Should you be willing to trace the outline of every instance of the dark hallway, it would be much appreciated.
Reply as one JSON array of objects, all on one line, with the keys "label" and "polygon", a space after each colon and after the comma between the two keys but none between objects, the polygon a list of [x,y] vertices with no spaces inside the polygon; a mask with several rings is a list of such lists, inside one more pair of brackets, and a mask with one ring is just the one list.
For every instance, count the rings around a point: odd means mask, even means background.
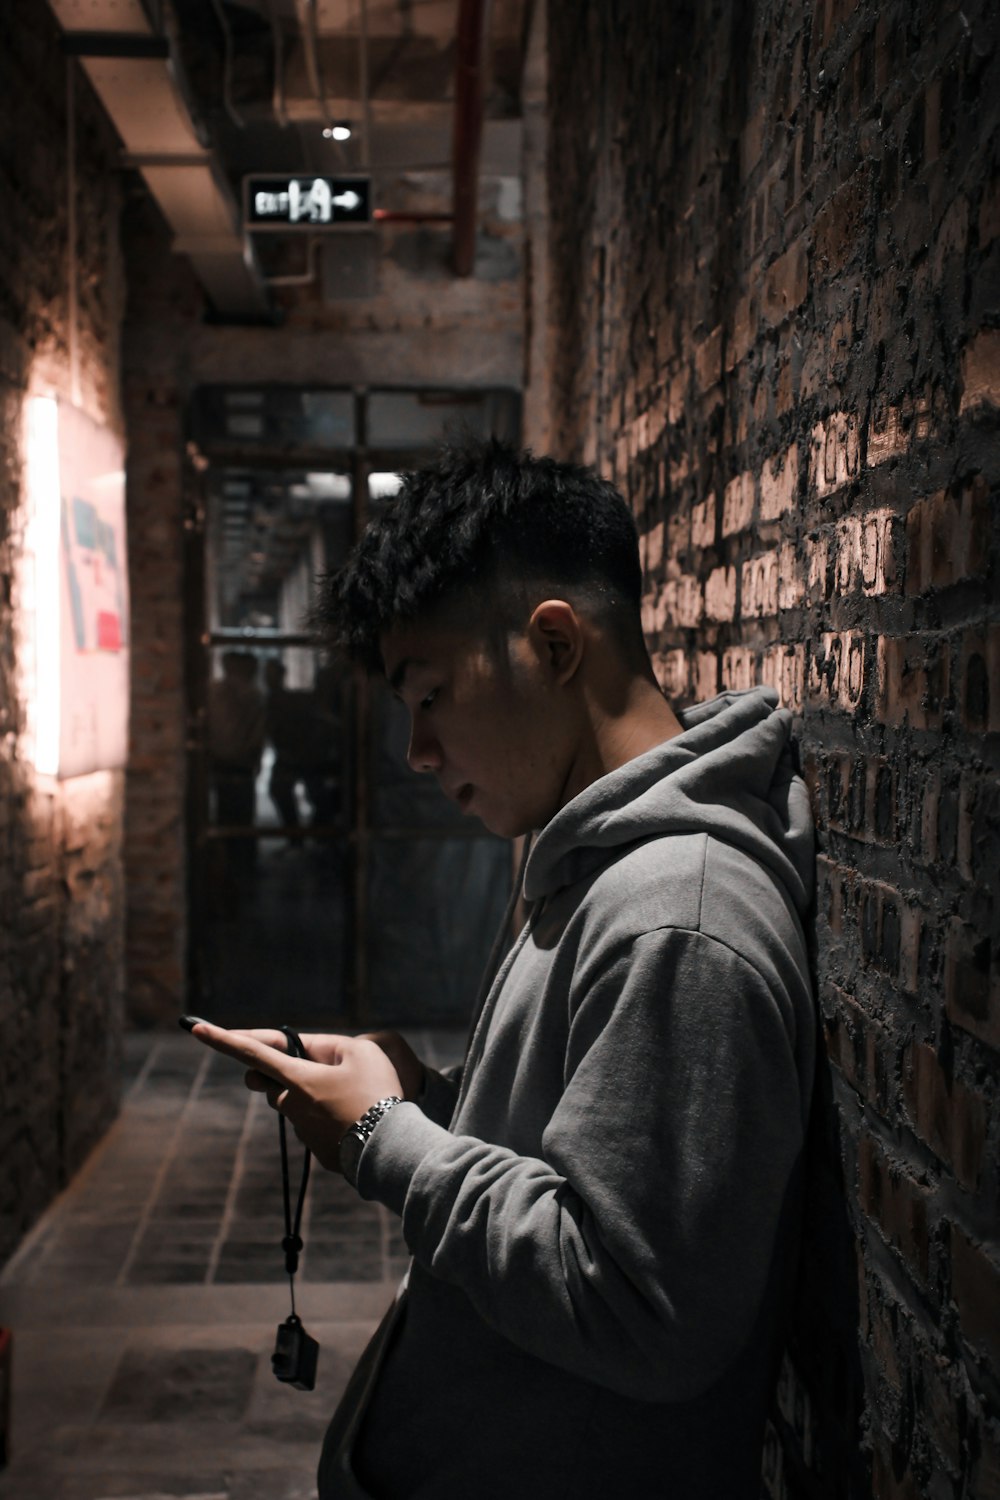
[{"label": "dark hallway", "polygon": [[268,1367],[275,1323],[286,1314],[277,1128],[263,1096],[244,1090],[238,1067],[178,1032],[178,1017],[348,1035],[397,1027],[433,1069],[458,1063],[521,851],[407,763],[408,713],[384,681],[339,658],[314,624],[321,589],[441,442],[489,436],[595,470],[622,494],[639,532],[642,630],[658,688],[681,715],[722,695],[773,689],[788,720],[815,827],[814,892],[804,923],[819,1052],[803,1161],[804,1216],[786,1340],[765,1423],[760,1497],[778,1500],[1000,1500],[1000,26],[989,0],[669,0],[8,0],[0,66],[0,836],[0,1500],[315,1500],[318,1447],[340,1392],[410,1260],[398,1213],[317,1168],[309,1190],[298,1295],[323,1348],[316,1392],[278,1387]]}]

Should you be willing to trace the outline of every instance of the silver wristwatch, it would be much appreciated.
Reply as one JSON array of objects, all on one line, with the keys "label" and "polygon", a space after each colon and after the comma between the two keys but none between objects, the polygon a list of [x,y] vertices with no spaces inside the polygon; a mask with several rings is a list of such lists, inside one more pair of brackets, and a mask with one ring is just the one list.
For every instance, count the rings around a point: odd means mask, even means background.
[{"label": "silver wristwatch", "polygon": [[361,1155],[367,1141],[378,1123],[391,1108],[404,1101],[398,1096],[390,1096],[374,1103],[347,1131],[341,1140],[339,1148],[339,1160],[342,1173],[351,1186],[356,1187]]}]

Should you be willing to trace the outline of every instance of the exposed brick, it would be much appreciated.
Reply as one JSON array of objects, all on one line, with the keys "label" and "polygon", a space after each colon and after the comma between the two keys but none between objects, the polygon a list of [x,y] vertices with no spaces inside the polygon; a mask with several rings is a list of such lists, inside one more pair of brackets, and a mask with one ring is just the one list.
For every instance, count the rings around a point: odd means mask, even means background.
[{"label": "exposed brick", "polygon": [[942,588],[985,572],[988,554],[990,517],[987,490],[980,475],[956,495],[943,491],[912,506],[906,517],[906,590],[909,595],[919,594],[932,587]]},{"label": "exposed brick", "polygon": [[[808,1234],[802,1272],[813,1293],[795,1313],[795,1360],[816,1410],[816,1437],[775,1404],[766,1487],[784,1500],[870,1494],[936,1500],[990,1486],[993,1388],[975,1348],[963,1348],[948,1299],[948,1233],[993,1210],[994,1058],[1000,1048],[1000,793],[994,789],[1000,686],[995,631],[997,334],[995,313],[1000,190],[989,146],[1000,127],[1000,51],[989,49],[983,6],[933,17],[859,0],[821,0],[814,6],[694,7],[680,35],[651,0],[615,13],[587,1],[555,7],[555,128],[572,107],[584,114],[578,134],[553,129],[556,197],[567,224],[560,264],[573,288],[559,331],[567,374],[562,414],[573,453],[598,419],[611,455],[632,414],[660,401],[668,415],[666,484],[656,514],[691,516],[687,535],[665,537],[659,585],[693,576],[706,588],[703,619],[686,629],[690,697],[706,697],[719,686],[771,681],[793,709],[817,828],[816,967],[833,1090],[820,1105],[823,1143],[809,1165],[811,1193],[827,1173],[845,1186]],[[671,328],[662,366],[646,377],[626,339],[607,353],[606,330],[633,327],[639,298],[645,318]],[[620,222],[594,208],[595,155],[581,141],[596,142],[597,165],[642,201],[676,208]],[[674,102],[652,139],[624,102],[642,98],[652,76],[671,76]],[[857,1255],[857,1291],[831,1263],[834,1221],[851,1223]],[[579,245],[606,246],[603,279],[588,278]],[[600,121],[617,121],[614,143],[602,141]],[[725,329],[719,369],[713,333]]]},{"label": "exposed brick", "polygon": [[762,662],[761,681],[777,688],[780,704],[797,714],[802,712],[804,700],[805,674],[805,647],[801,644],[791,646],[776,646],[765,652]]},{"label": "exposed brick", "polygon": [[964,727],[973,732],[1000,732],[1000,625],[992,625],[986,631],[968,630],[963,634],[959,664],[959,682],[958,687],[961,716]]},{"label": "exposed brick", "polygon": [[810,447],[810,487],[821,497],[845,485],[860,473],[860,447],[857,417],[848,412],[838,412],[813,428]]},{"label": "exposed brick", "polygon": [[704,393],[719,382],[722,371],[722,327],[715,328],[708,338],[701,342],[695,349],[695,365],[698,391]]},{"label": "exposed brick", "polygon": [[762,316],[772,324],[778,324],[798,308],[805,299],[808,287],[808,255],[804,236],[800,238],[772,263],[765,276],[762,294],[761,309]]},{"label": "exposed brick", "polygon": [[962,392],[960,412],[1000,406],[1000,330],[987,329],[980,332],[972,339],[964,353],[962,361]]},{"label": "exposed brick", "polygon": [[757,679],[755,653],[748,647],[731,647],[723,652],[721,666],[721,685],[724,690],[745,690],[753,686]]},{"label": "exposed brick", "polygon": [[795,609],[804,601],[805,589],[799,551],[791,542],[782,544],[778,552],[777,567],[777,605],[779,610]]},{"label": "exposed brick", "polygon": [[719,661],[715,652],[698,651],[695,656],[693,688],[695,701],[703,701],[715,695],[719,690]]},{"label": "exposed brick", "polygon": [[794,507],[798,482],[798,446],[793,443],[785,452],[764,461],[760,477],[760,517],[763,522],[777,519]]},{"label": "exposed brick", "polygon": [[889,1243],[894,1247],[921,1282],[927,1282],[929,1267],[927,1208],[930,1195],[899,1163],[892,1162],[871,1136],[862,1135],[860,1147],[860,1203],[881,1227]]},{"label": "exposed brick", "polygon": [[737,576],[736,569],[720,567],[713,570],[709,575],[705,588],[705,612],[708,619],[718,621],[732,620],[735,616]]},{"label": "exposed brick", "polygon": [[986,1428],[979,1436],[976,1453],[972,1461],[969,1495],[988,1497],[987,1500],[1000,1493],[1000,1432],[993,1436]]},{"label": "exposed brick", "polygon": [[661,568],[663,554],[664,528],[662,521],[641,536],[640,541],[640,552],[642,564],[645,571],[655,572]]},{"label": "exposed brick", "polygon": [[881,410],[870,422],[867,433],[867,457],[870,467],[876,467],[898,457],[908,451],[911,445],[913,433],[912,426],[905,418],[905,412],[898,406],[890,406]]},{"label": "exposed brick", "polygon": [[820,636],[819,651],[814,651],[810,659],[809,676],[809,697],[812,702],[838,708],[846,712],[853,712],[859,704],[865,685],[869,647],[864,636],[850,632],[825,632]]},{"label": "exposed brick", "polygon": [[689,691],[690,663],[687,653],[682,650],[671,650],[656,655],[653,660],[657,679],[667,698],[673,700],[681,700],[687,697]]},{"label": "exposed brick", "polygon": [[866,172],[863,167],[836,192],[832,199],[820,210],[815,223],[814,265],[821,274],[832,275],[841,269],[857,250],[867,192]]},{"label": "exposed brick", "polygon": [[710,494],[704,501],[693,507],[691,539],[693,547],[706,548],[715,545],[716,503],[715,494]]},{"label": "exposed brick", "polygon": [[731,332],[726,348],[726,369],[731,370],[745,357],[752,344],[757,332],[757,315],[755,301],[748,295],[744,295],[737,303],[732,317]]},{"label": "exposed brick", "polygon": [[978,230],[980,245],[985,249],[1000,233],[1000,177],[995,177],[983,188],[978,217]]},{"label": "exposed brick", "polygon": [[667,621],[677,628],[694,628],[700,623],[704,608],[703,588],[698,578],[692,575],[683,575],[678,578],[668,580],[664,586],[663,601]]},{"label": "exposed brick", "polygon": [[773,550],[756,557],[743,564],[741,578],[741,614],[745,618],[775,615],[778,608],[778,552]]},{"label": "exposed brick", "polygon": [[975,1189],[980,1177],[986,1144],[987,1108],[985,1099],[955,1079],[946,1077],[935,1049],[923,1043],[912,1043],[904,1054],[903,1087],[907,1110],[917,1132],[940,1158],[953,1169],[958,1179],[968,1188]]},{"label": "exposed brick", "polygon": [[992,964],[989,937],[981,937],[960,918],[953,918],[948,927],[946,942],[945,999],[948,1017],[956,1024],[996,1048],[1000,1048],[1000,979],[996,964]]},{"label": "exposed brick", "polygon": [[912,1473],[907,1466],[898,1474],[896,1464],[891,1453],[880,1447],[875,1449],[874,1460],[872,1494],[874,1500],[919,1500],[920,1493]]},{"label": "exposed brick", "polygon": [[0,1131],[0,1261],[6,1256],[93,1146],[116,1112],[124,930],[121,848],[123,778],[119,771],[44,783],[35,779],[30,751],[37,683],[28,661],[33,654],[37,605],[29,559],[28,504],[22,435],[26,396],[45,392],[82,408],[95,422],[121,433],[119,354],[125,290],[117,224],[121,207],[118,141],[86,85],[76,90],[76,317],[71,341],[66,290],[68,247],[65,102],[68,60],[60,51],[60,30],[49,7],[13,0],[5,8],[0,74],[6,128],[0,134],[0,176],[19,202],[0,232],[0,625],[0,908],[0,1086],[6,1124]]},{"label": "exposed brick", "polygon": [[914,729],[939,728],[941,723],[944,699],[948,686],[948,657],[939,639],[932,637],[889,638],[879,637],[876,648],[877,674],[876,715],[884,723],[897,726],[907,723]]},{"label": "exposed brick", "polygon": [[957,1226],[952,1226],[950,1238],[951,1264],[951,1294],[958,1308],[963,1334],[971,1343],[985,1349],[995,1368],[1000,1368],[1000,1268],[983,1245],[975,1243]]},{"label": "exposed brick", "polygon": [[807,566],[807,594],[811,602],[821,602],[827,599],[829,595],[830,549],[829,539],[826,533],[818,532],[813,536],[807,537],[802,547]]},{"label": "exposed brick", "polygon": [[753,513],[754,495],[754,481],[751,471],[745,471],[727,484],[725,489],[722,519],[722,535],[727,536],[744,529],[749,525]]}]

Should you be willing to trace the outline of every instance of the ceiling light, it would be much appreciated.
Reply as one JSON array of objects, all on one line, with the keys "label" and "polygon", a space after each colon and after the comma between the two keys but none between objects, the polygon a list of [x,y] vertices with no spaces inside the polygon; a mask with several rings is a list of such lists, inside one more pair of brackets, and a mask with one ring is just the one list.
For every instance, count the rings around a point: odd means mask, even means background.
[{"label": "ceiling light", "polygon": [[324,138],[342,142],[349,140],[352,135],[352,128],[347,122],[339,122],[331,126],[325,126],[322,132]]}]

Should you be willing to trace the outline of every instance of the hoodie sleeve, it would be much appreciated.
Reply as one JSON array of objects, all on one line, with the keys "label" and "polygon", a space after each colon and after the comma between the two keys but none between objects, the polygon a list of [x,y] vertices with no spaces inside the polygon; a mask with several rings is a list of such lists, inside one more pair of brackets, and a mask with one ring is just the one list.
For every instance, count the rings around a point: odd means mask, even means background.
[{"label": "hoodie sleeve", "polygon": [[439,1125],[448,1126],[457,1101],[463,1067],[457,1066],[439,1071],[425,1064],[423,1088],[416,1102],[427,1117]]},{"label": "hoodie sleeve", "polygon": [[398,1212],[410,1251],[437,1277],[461,1287],[487,1323],[522,1349],[629,1397],[674,1401],[695,1395],[721,1375],[749,1338],[763,1296],[783,1204],[804,1134],[791,1002],[739,954],[699,932],[666,928],[636,938],[577,998],[570,1025],[564,1090],[544,1131],[540,1157],[527,1157],[472,1137],[450,1134],[412,1105],[400,1106],[383,1119],[362,1156],[359,1189]]}]

